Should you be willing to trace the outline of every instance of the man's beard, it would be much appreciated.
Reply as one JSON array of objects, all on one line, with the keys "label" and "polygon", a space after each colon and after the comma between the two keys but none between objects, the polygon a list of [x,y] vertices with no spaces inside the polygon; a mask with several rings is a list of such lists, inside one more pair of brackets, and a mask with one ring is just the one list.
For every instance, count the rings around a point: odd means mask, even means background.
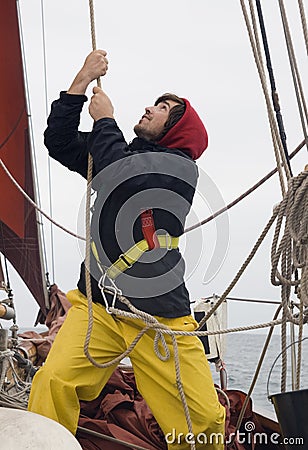
[{"label": "man's beard", "polygon": [[138,137],[145,140],[153,142],[157,142],[161,139],[163,134],[161,132],[159,135],[152,133],[147,130],[144,129],[142,125],[138,123],[134,127],[134,131],[137,137]]}]

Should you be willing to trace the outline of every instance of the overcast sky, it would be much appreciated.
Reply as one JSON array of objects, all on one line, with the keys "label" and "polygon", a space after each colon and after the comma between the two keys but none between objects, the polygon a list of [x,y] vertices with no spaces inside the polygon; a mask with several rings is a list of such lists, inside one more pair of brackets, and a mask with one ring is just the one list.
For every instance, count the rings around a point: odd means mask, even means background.
[{"label": "overcast sky", "polygon": [[[162,93],[169,92],[188,98],[203,120],[209,132],[209,148],[198,162],[200,169],[200,184],[188,225],[206,217],[224,204],[230,202],[276,166],[264,100],[244,22],[239,0],[158,0],[149,3],[139,0],[105,2],[97,0],[95,6],[98,48],[107,50],[110,63],[108,75],[102,79],[103,88],[113,101],[116,119],[128,142],[134,137],[132,129],[148,106]],[[35,151],[38,165],[39,183],[43,209],[48,212],[49,206],[47,174],[47,153],[41,140],[46,124],[46,112],[61,90],[66,90],[91,49],[88,2],[84,0],[56,0],[44,3],[47,76],[47,97],[44,84],[41,2],[37,0],[20,0],[34,135]],[[187,264],[187,283],[192,300],[222,293],[231,281],[251,249],[272,213],[273,206],[281,200],[279,181],[276,175],[222,218],[186,235],[181,244]],[[288,61],[277,0],[262,1],[274,70],[290,152],[301,142],[303,138]],[[77,225],[80,206],[85,190],[85,181],[78,175],[51,161],[53,217],[72,231],[85,232]],[[270,285],[270,248],[272,237],[271,232],[250,266],[230,295],[234,297],[280,300],[280,289]],[[54,228],[55,281],[64,292],[76,287],[82,250],[75,239]],[[233,326],[270,321],[276,308],[272,306],[230,302],[228,310],[228,325]],[[303,82],[307,92],[307,61],[297,2],[290,0],[285,2]],[[18,314],[18,323],[22,326],[31,326],[35,319],[37,308],[30,295],[11,270],[11,278]],[[292,162],[293,174],[298,174],[307,162],[307,152],[304,148]],[[91,130],[92,121],[85,106],[82,118],[81,130]],[[49,223],[44,222],[49,260],[49,271],[52,272]]]}]

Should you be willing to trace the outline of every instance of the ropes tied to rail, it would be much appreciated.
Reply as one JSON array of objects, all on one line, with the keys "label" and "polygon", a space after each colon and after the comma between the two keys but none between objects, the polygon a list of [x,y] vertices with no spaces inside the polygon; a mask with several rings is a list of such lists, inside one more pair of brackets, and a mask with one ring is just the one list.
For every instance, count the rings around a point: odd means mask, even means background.
[{"label": "ropes tied to rail", "polygon": [[[0,405],[20,409],[27,408],[28,399],[31,386],[30,379],[28,382],[28,375],[26,380],[21,379],[16,368],[16,362],[14,358],[14,351],[8,349],[0,351]],[[11,383],[9,387],[5,384],[8,378],[11,378]],[[8,371],[10,371],[10,376],[8,377]]]}]

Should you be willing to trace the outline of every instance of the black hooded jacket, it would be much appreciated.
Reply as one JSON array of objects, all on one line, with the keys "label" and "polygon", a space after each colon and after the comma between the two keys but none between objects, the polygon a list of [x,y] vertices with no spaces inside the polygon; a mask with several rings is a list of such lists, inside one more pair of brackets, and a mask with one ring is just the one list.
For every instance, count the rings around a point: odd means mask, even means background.
[{"label": "black hooded jacket", "polygon": [[[62,92],[59,99],[53,102],[45,135],[45,143],[51,157],[70,169],[86,177],[87,172],[88,152],[92,153],[94,175],[92,187],[96,192],[96,199],[92,209],[91,230],[92,239],[95,243],[102,265],[108,267],[135,243],[143,239],[140,212],[145,209],[152,208],[156,231],[160,234],[168,233],[172,236],[178,237],[183,234],[185,220],[192,203],[198,176],[197,166],[187,151],[191,140],[194,144],[194,134],[188,137],[185,150],[162,147],[151,142],[136,138],[128,145],[114,119],[108,118],[101,119],[94,123],[92,132],[78,132],[81,110],[87,98],[82,95],[70,95]],[[189,295],[184,282],[185,263],[178,249],[156,249],[144,253],[140,260],[116,279],[116,284],[137,308],[156,316],[174,318],[190,314]],[[96,260],[92,254],[91,261],[91,280],[93,301],[104,304],[98,284],[101,274]],[[79,290],[86,295],[84,262],[82,263],[78,285]],[[123,304],[117,302],[116,306],[125,310]]]}]

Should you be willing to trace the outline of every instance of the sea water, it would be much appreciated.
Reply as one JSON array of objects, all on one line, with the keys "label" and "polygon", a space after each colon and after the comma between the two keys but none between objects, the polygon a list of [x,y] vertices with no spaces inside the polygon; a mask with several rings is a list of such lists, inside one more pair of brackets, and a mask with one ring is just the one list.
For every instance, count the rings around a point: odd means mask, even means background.
[{"label": "sea water", "polygon": [[[228,376],[228,388],[240,390],[247,393],[250,387],[262,351],[266,340],[266,335],[241,333],[234,333],[226,335],[226,354],[224,359]],[[253,409],[258,412],[273,417],[275,413],[274,408],[267,395],[275,394],[281,392],[281,356],[275,361],[281,351],[281,337],[273,334],[252,395]],[[302,342],[301,377],[301,382],[300,389],[308,389],[308,338]],[[287,392],[292,390],[291,350],[294,346],[297,354],[297,345],[290,347],[287,351],[287,359],[288,363],[287,376]],[[215,365],[211,363],[211,367],[215,383],[219,384],[219,376],[215,370]],[[290,345],[290,337],[287,337],[287,345]]]}]

